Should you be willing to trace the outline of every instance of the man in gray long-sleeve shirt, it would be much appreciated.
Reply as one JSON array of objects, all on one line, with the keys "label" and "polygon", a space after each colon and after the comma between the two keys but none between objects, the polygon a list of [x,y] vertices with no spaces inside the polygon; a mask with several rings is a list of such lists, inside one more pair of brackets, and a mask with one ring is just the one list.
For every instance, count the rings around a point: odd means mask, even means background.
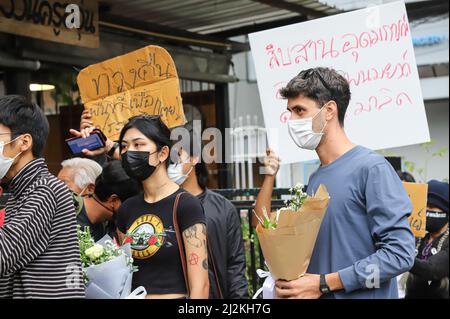
[{"label": "man in gray long-sleeve shirt", "polygon": [[[322,183],[327,187],[330,197],[330,203],[319,232],[308,270],[306,275],[294,281],[276,281],[276,296],[283,298],[378,298],[398,298],[396,277],[401,274],[410,270],[414,262],[415,248],[415,240],[407,219],[412,210],[412,205],[402,184],[393,168],[383,157],[368,149],[354,144],[348,139],[344,130],[344,122],[351,95],[349,86],[346,80],[334,70],[326,68],[317,68],[303,71],[293,79],[280,92],[281,96],[288,100],[288,109],[292,114],[287,126],[291,137],[298,147],[317,152],[321,163],[319,168],[310,178],[307,191],[311,196]],[[265,188],[269,188],[273,177],[268,176]]]},{"label": "man in gray long-sleeve shirt", "polygon": [[318,236],[308,272],[316,274],[338,273],[344,289],[329,296],[337,298],[398,298],[396,276],[411,269],[414,258],[414,237],[410,229],[407,216],[413,209],[403,186],[392,166],[381,156],[361,146],[356,146],[330,164],[321,166],[310,178],[308,186],[308,194],[314,192],[320,184],[325,184],[330,194],[330,205],[325,216]]}]

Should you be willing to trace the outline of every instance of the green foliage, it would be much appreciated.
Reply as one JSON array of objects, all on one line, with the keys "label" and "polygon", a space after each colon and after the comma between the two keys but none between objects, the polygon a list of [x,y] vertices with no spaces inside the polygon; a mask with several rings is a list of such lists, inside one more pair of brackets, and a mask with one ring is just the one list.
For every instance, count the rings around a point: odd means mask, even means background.
[{"label": "green foliage", "polygon": [[[430,142],[421,144],[420,145],[425,154],[425,164],[423,167],[419,167],[415,162],[407,160],[403,155],[402,158],[402,162],[404,166],[406,171],[418,177],[417,181],[420,182],[424,182],[424,183],[428,181],[428,171],[429,163],[432,159],[441,158],[445,157],[449,150],[447,147],[441,147],[435,150],[435,145],[437,144],[435,140],[431,140]],[[384,157],[391,156],[395,156],[392,151],[380,150],[377,152]],[[442,180],[448,182],[449,178],[448,177]]]},{"label": "green foliage", "polygon": [[[252,297],[256,291],[254,291],[252,285],[253,275],[257,275],[252,273],[251,266],[251,243],[254,244],[255,252],[255,260],[257,264],[260,259],[260,254],[258,236],[254,232],[250,232],[250,227],[247,219],[242,217],[241,222],[244,242],[246,262],[246,276],[248,283],[248,287],[249,295]],[[261,286],[261,282],[258,277],[257,283],[258,282],[256,289],[257,291]],[[256,268],[265,268],[264,264],[259,267]]]},{"label": "green foliage", "polygon": [[[428,143],[424,143],[420,145],[424,151],[426,155],[425,162],[425,167],[418,167],[416,163],[411,161],[406,160],[403,156],[403,162],[407,171],[412,174],[416,173],[419,177],[420,182],[428,182],[428,169],[430,160],[434,158],[443,158],[449,151],[447,147],[443,147],[436,149],[432,147],[436,145],[436,141],[433,140]],[[449,181],[447,177],[445,180]]]},{"label": "green foliage", "polygon": [[74,71],[69,71],[67,72],[63,72],[56,74],[52,74],[49,79],[49,82],[55,85],[55,90],[51,92],[52,98],[56,101],[57,105],[77,105],[81,104],[81,98],[78,93],[78,88],[76,78],[78,73]]}]

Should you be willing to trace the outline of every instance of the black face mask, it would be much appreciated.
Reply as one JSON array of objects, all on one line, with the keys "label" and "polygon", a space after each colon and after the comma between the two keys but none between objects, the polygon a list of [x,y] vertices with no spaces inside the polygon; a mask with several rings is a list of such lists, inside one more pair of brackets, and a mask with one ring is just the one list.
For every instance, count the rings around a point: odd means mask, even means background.
[{"label": "black face mask", "polygon": [[149,156],[157,152],[157,151],[153,152],[153,153],[141,151],[128,151],[123,154],[121,158],[122,162],[122,166],[127,174],[132,178],[142,181],[146,180],[148,178],[153,174],[157,167],[149,164]]},{"label": "black face mask", "polygon": [[448,223],[449,219],[448,213],[444,212],[427,211],[426,226],[426,230],[431,233],[435,233],[442,229],[447,223]]}]

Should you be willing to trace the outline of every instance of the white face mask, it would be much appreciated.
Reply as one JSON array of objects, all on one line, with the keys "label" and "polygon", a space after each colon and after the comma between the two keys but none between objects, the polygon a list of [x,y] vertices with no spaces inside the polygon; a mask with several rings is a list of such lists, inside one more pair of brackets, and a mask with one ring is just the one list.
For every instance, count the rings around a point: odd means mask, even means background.
[{"label": "white face mask", "polygon": [[324,107],[322,107],[318,113],[313,117],[308,118],[304,119],[290,120],[288,122],[288,128],[290,136],[297,146],[303,149],[311,150],[315,150],[318,146],[324,134],[323,132],[326,126],[326,122],[320,133],[313,132],[313,121],[322,111]]},{"label": "white face mask", "polygon": [[22,152],[18,153],[14,158],[8,158],[4,156],[3,152],[4,150],[4,146],[13,142],[19,138],[21,136],[19,136],[12,140],[6,143],[2,141],[0,141],[0,180],[4,178],[8,172],[12,165],[14,161]]},{"label": "white face mask", "polygon": [[187,174],[183,174],[183,164],[170,164],[168,168],[168,175],[170,179],[174,182],[179,185],[182,185],[186,180],[193,169],[193,167],[191,167],[191,168]]}]

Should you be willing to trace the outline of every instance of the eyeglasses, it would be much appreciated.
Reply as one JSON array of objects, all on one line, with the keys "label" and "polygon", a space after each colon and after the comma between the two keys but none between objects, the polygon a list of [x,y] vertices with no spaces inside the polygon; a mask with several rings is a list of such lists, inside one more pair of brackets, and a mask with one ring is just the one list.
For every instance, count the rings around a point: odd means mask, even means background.
[{"label": "eyeglasses", "polygon": [[[330,92],[333,97],[335,95],[335,91],[328,85],[318,70],[314,68],[313,68],[308,69],[308,70],[300,72],[299,75],[300,76],[302,75],[302,79],[306,79],[316,74],[319,79],[324,87]],[[302,72],[304,72],[303,75],[302,74]]]}]

